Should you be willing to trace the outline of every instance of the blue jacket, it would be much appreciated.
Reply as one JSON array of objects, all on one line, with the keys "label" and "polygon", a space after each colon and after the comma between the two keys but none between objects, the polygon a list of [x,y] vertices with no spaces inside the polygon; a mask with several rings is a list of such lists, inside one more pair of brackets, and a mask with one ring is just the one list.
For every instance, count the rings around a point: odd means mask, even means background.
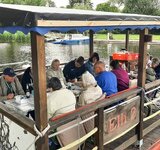
[{"label": "blue jacket", "polygon": [[75,65],[75,60],[74,60],[72,61],[71,61],[65,65],[64,69],[63,70],[64,77],[66,78],[66,81],[74,79],[80,77],[85,71],[85,66],[83,65],[79,68],[78,69]]},{"label": "blue jacket", "polygon": [[95,76],[94,69],[93,71],[93,66],[92,62],[88,60],[85,64],[86,71],[87,71],[93,75],[94,76]]},{"label": "blue jacket", "polygon": [[115,73],[105,71],[103,72],[102,72],[95,77],[98,85],[102,88],[103,93],[106,93],[107,95],[108,96],[118,92],[117,87],[117,79],[115,75],[113,74]]}]

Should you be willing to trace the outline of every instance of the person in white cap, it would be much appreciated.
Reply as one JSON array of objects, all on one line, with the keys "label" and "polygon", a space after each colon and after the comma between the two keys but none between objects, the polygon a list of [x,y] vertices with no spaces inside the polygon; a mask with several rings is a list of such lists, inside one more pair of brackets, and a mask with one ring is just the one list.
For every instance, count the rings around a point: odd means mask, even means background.
[{"label": "person in white cap", "polygon": [[24,95],[24,92],[20,83],[13,69],[11,68],[6,68],[5,70],[4,68],[3,74],[0,79],[0,101],[5,100],[13,99],[15,97],[13,96],[20,95]]},{"label": "person in white cap", "polygon": [[95,101],[101,97],[102,95],[102,89],[98,86],[96,81],[93,75],[91,74],[87,71],[83,74],[82,75],[82,83],[84,88],[84,92],[83,90],[81,94],[80,93],[78,104],[77,102],[78,107],[83,106],[90,103]]}]

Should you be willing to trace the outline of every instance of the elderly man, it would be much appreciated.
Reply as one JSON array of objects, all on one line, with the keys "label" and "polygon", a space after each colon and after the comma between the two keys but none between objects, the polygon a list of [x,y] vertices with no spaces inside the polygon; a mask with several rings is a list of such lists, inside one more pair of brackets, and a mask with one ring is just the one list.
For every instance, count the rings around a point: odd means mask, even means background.
[{"label": "elderly man", "polygon": [[98,84],[102,89],[103,93],[106,93],[107,96],[109,96],[113,94],[117,93],[117,79],[115,75],[111,72],[109,72],[105,70],[105,64],[103,62],[99,61],[97,62],[96,62],[94,66],[94,70],[97,76],[95,78]]},{"label": "elderly man", "polygon": [[6,68],[5,70],[4,68],[3,74],[0,79],[0,101],[5,100],[13,99],[15,95],[24,95],[24,92],[20,83],[13,69],[11,68]]}]

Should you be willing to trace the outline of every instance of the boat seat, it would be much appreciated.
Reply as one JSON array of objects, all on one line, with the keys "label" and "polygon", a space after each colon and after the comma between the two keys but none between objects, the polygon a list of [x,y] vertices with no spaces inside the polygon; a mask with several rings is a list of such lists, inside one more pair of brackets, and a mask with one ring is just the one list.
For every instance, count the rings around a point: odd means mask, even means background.
[{"label": "boat seat", "polygon": [[[85,135],[86,134],[83,124],[79,124],[78,126],[72,128],[65,131],[64,132],[57,135],[57,138],[62,148],[63,147],[64,147],[69,144],[79,139]],[[61,126],[57,128],[57,132],[63,130],[76,124],[82,121],[81,118],[77,118],[79,119],[76,119]],[[77,150],[80,146],[82,143],[79,144],[70,149],[71,150]]]},{"label": "boat seat", "polygon": [[[84,126],[86,133],[90,133],[89,132],[94,129],[95,125],[94,124],[94,117],[93,119],[89,120],[83,124],[85,125]],[[94,115],[95,112],[92,112],[88,113],[84,115],[81,116],[82,120],[84,120]],[[106,96],[106,93],[102,94],[102,96],[95,101],[103,100]]]}]

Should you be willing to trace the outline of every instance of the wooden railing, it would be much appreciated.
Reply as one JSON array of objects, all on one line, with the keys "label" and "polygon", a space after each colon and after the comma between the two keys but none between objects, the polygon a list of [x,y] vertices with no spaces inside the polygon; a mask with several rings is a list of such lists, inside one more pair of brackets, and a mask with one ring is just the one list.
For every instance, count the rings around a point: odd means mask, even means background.
[{"label": "wooden railing", "polygon": [[[89,104],[85,106],[79,108],[74,111],[50,119],[49,123],[51,126],[49,132],[55,129],[60,126],[65,124],[76,118],[85,114],[87,114],[94,111],[97,115],[95,119],[95,125],[98,129],[98,130],[95,134],[95,145],[97,145],[98,149],[103,150],[104,144],[104,139],[103,135],[104,131],[104,127],[103,123],[104,119],[104,110],[109,106],[121,100],[123,100],[131,96],[135,95],[139,95],[141,100],[141,102],[144,98],[144,90],[140,88],[132,88],[134,89],[127,90],[114,95],[103,100],[97,101]],[[0,106],[0,113],[2,114],[22,127],[31,133],[31,134],[36,135],[35,131],[34,130],[34,126],[35,122],[26,117],[25,117],[21,115],[16,112],[9,110],[5,104],[1,103]],[[142,137],[148,133],[160,124],[160,120],[154,122],[148,127],[144,129],[143,128],[143,119],[142,114],[143,116],[143,111],[142,107],[144,107],[144,105],[140,106],[139,119],[139,123],[135,126],[136,130],[136,134],[133,136],[129,138],[127,142],[125,142],[125,146],[124,147],[124,143],[119,145],[116,149],[121,148],[119,149],[126,147],[125,148],[132,144],[136,141],[139,141],[138,137],[140,137],[139,134],[140,134],[144,135]],[[160,85],[160,80],[158,80],[154,82],[156,83],[150,83],[145,86],[147,90]]]}]

